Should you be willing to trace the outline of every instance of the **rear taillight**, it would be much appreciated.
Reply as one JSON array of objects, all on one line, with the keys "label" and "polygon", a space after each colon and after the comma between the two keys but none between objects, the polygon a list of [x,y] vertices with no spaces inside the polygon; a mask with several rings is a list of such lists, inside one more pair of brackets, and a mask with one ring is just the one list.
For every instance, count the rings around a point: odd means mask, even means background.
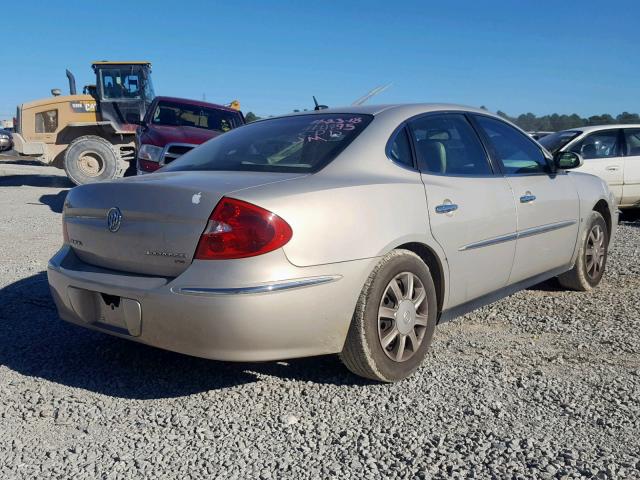
[{"label": "rear taillight", "polygon": [[200,239],[194,258],[202,260],[231,259],[242,258],[260,255],[281,248],[292,238],[292,229],[283,219],[273,213],[255,205],[242,201],[230,198],[223,198],[215,208]]}]

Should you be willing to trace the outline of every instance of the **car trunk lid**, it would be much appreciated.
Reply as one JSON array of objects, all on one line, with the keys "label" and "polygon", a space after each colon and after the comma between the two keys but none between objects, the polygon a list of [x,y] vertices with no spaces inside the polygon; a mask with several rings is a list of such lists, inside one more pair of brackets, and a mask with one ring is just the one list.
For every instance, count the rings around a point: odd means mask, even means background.
[{"label": "car trunk lid", "polygon": [[64,221],[69,243],[81,260],[87,263],[105,268],[135,273],[173,277],[184,271],[191,262],[200,237],[215,206],[223,196],[245,189],[298,177],[299,174],[285,173],[239,172],[214,171],[210,172],[179,172],[159,173],[109,182],[89,184],[72,189],[65,200]]}]

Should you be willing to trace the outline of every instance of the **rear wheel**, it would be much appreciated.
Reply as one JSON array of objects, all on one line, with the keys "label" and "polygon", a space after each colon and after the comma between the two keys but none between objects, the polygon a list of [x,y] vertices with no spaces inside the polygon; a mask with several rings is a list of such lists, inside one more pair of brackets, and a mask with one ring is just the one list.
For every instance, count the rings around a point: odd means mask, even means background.
[{"label": "rear wheel", "polygon": [[394,250],[383,258],[370,275],[360,295],[341,356],[343,363],[355,374],[378,381],[391,382],[400,380],[409,376],[419,367],[427,352],[434,332],[437,316],[437,304],[434,284],[429,269],[421,259],[412,252],[405,250]]},{"label": "rear wheel", "polygon": [[599,212],[592,211],[589,217],[585,231],[581,240],[580,249],[573,269],[558,277],[560,284],[566,288],[579,291],[588,291],[596,287],[600,282],[604,273],[607,259],[609,234],[605,220]]},{"label": "rear wheel", "polygon": [[96,182],[113,179],[116,175],[118,170],[118,157],[113,148],[112,144],[103,138],[96,136],[84,136],[76,139],[70,144],[66,151],[64,158],[64,168],[68,177],[77,185]]}]

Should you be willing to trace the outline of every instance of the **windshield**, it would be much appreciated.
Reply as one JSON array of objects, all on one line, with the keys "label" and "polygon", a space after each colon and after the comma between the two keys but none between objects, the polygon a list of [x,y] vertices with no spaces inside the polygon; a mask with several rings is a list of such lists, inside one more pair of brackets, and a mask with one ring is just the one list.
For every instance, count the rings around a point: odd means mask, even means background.
[{"label": "windshield", "polygon": [[327,165],[356,138],[373,119],[372,115],[352,114],[311,114],[265,120],[250,124],[214,139],[191,151],[165,167],[160,171],[211,171],[216,170],[239,171],[292,172],[315,172]]},{"label": "windshield", "polygon": [[99,67],[99,79],[102,96],[104,100],[127,99],[140,99],[144,98],[149,101],[154,97],[153,86],[149,83],[150,79],[145,73],[143,67],[134,65],[127,66]]},{"label": "windshield", "polygon": [[545,136],[538,140],[540,144],[544,146],[550,153],[554,154],[561,149],[566,145],[572,140],[582,133],[581,131],[569,130],[555,133]]},{"label": "windshield", "polygon": [[151,123],[155,125],[172,126],[186,126],[218,131],[225,132],[242,125],[242,119],[238,112],[173,102],[160,101],[152,115]]}]

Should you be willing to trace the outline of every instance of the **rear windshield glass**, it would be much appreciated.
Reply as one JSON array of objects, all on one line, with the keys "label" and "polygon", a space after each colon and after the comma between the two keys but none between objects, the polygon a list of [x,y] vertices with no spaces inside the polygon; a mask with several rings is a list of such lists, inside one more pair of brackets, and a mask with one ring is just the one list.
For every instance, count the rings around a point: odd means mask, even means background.
[{"label": "rear windshield glass", "polygon": [[567,144],[573,139],[582,133],[581,131],[570,131],[563,131],[551,134],[543,137],[537,141],[546,148],[550,152],[554,154]]},{"label": "rear windshield glass", "polygon": [[247,125],[215,138],[186,154],[162,169],[161,171],[220,171],[315,172],[322,168],[330,162],[356,138],[372,120],[374,116],[359,114],[310,114],[264,120]]},{"label": "rear windshield glass", "polygon": [[239,113],[220,109],[217,109],[194,105],[162,101],[158,104],[152,116],[151,123],[155,125],[170,126],[186,126],[218,131],[225,132],[242,125],[242,121]]}]

